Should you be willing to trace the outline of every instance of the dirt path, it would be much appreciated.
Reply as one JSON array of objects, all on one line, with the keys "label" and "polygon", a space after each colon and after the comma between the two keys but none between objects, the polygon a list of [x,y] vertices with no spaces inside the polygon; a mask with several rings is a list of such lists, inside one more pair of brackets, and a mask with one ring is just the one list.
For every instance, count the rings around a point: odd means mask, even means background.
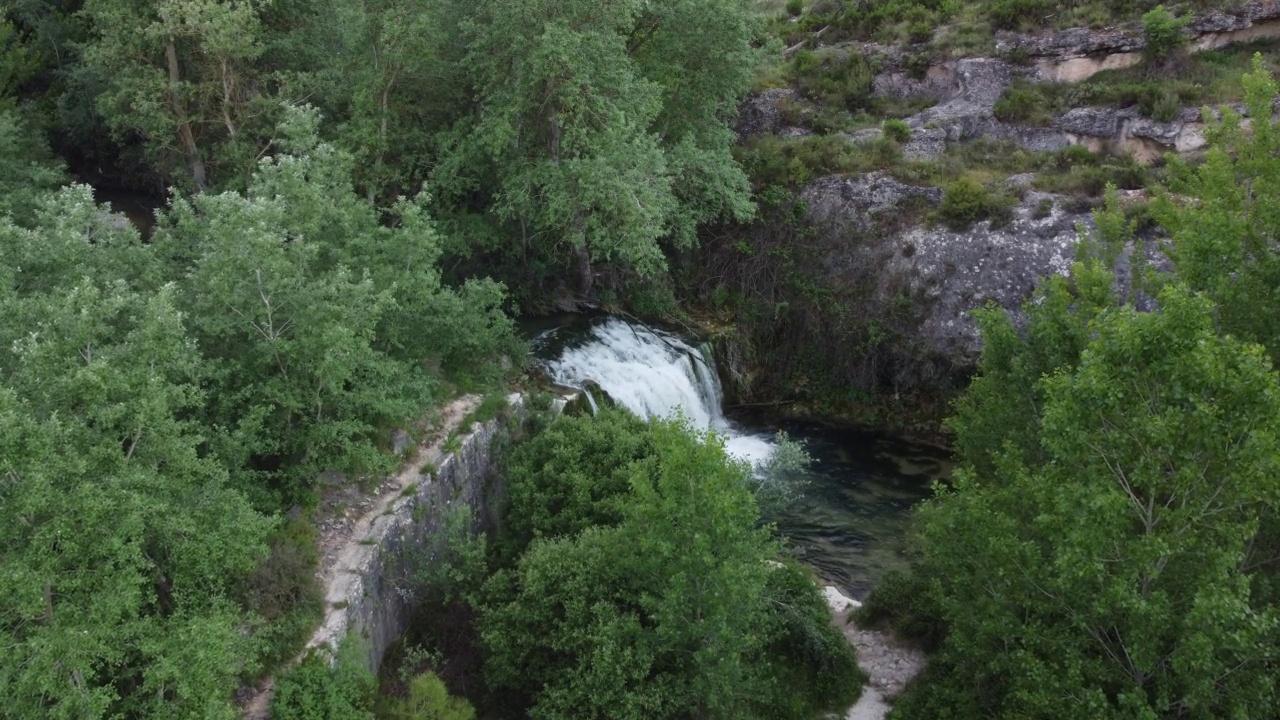
[{"label": "dirt path", "polygon": [[858,628],[849,617],[862,603],[844,596],[838,589],[828,586],[823,591],[835,622],[857,654],[859,667],[868,675],[869,681],[857,703],[848,710],[843,720],[883,720],[889,713],[892,699],[900,693],[907,683],[925,668],[926,656],[917,649],[906,646],[885,632]]},{"label": "dirt path", "polygon": [[[468,395],[455,400],[440,410],[440,416],[434,427],[407,458],[397,474],[385,478],[372,490],[361,489],[360,484],[336,475],[329,479],[334,486],[322,491],[323,498],[316,512],[320,560],[317,573],[325,599],[325,616],[304,647],[310,649],[333,641],[339,607],[347,600],[355,570],[371,549],[364,541],[375,523],[402,494],[405,488],[418,482],[426,465],[439,465],[445,440],[480,403],[480,396]],[[268,677],[257,686],[243,705],[242,717],[246,720],[267,720],[274,688],[274,677]]]}]

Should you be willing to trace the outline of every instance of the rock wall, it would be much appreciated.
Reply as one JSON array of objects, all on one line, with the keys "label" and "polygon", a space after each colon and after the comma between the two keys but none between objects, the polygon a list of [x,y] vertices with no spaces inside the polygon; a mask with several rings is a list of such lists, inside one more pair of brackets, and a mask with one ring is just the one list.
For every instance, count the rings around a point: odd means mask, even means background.
[{"label": "rock wall", "polygon": [[1067,198],[1020,188],[1023,197],[1010,222],[998,228],[984,220],[961,232],[942,227],[916,226],[890,232],[876,232],[877,219],[895,214],[910,200],[937,207],[943,192],[937,188],[907,185],[879,172],[866,175],[820,178],[800,192],[807,207],[806,220],[826,236],[850,238],[839,255],[829,258],[826,277],[819,279],[833,286],[850,286],[864,281],[848,275],[873,273],[877,287],[871,296],[880,304],[891,303],[904,287],[916,306],[918,327],[905,329],[958,369],[975,366],[981,349],[980,335],[969,313],[991,302],[1016,314],[1042,277],[1067,273],[1074,258],[1081,228],[1092,227],[1092,214],[1075,210]]},{"label": "rock wall", "polygon": [[[1141,23],[1135,23],[1101,29],[1075,28],[1060,32],[1031,34],[1001,33],[997,38],[997,52],[1004,55],[1018,53],[1030,58],[1042,80],[1060,82],[1079,82],[1101,71],[1133,66],[1141,62],[1145,41]],[[1280,0],[1255,0],[1232,10],[1210,10],[1196,16],[1183,31],[1193,52],[1217,49],[1229,45],[1280,36]]]},{"label": "rock wall", "polygon": [[[499,419],[476,425],[462,438],[457,451],[440,456],[437,467],[426,466],[402,488],[399,496],[369,519],[367,528],[342,551],[326,589],[326,615],[307,647],[326,645],[333,648],[350,632],[367,642],[368,666],[376,673],[385,652],[407,628],[417,606],[412,590],[415,569],[430,561],[429,550],[450,510],[464,506],[471,509],[475,522],[487,520],[493,501],[501,496],[502,486],[492,471],[492,452],[495,439],[502,430]],[[513,407],[518,406],[520,395],[510,397]]]}]

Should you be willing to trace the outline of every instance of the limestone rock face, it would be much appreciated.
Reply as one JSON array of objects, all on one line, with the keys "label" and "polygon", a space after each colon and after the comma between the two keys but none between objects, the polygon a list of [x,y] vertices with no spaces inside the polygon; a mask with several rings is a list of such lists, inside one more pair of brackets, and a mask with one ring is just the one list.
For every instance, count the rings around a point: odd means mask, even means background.
[{"label": "limestone rock face", "polygon": [[897,213],[903,204],[913,198],[918,198],[930,205],[937,205],[942,200],[941,188],[907,185],[884,173],[871,173],[857,176],[830,176],[817,179],[802,190],[800,196],[808,207],[808,219],[841,234],[870,232],[879,227],[879,222],[884,215]]},{"label": "limestone rock face", "polygon": [[941,202],[941,188],[907,185],[880,173],[855,176],[820,178],[800,193],[807,206],[806,220],[820,232],[844,239],[826,262],[827,280],[832,285],[873,285],[873,302],[892,303],[905,287],[922,314],[919,327],[912,330],[955,368],[974,368],[980,353],[980,337],[970,312],[991,302],[1017,313],[1043,277],[1066,273],[1075,257],[1079,226],[1093,223],[1090,214],[1069,210],[1063,197],[1027,190],[1010,223],[995,229],[985,220],[962,232],[918,223],[894,224],[914,202],[933,207]]},{"label": "limestone rock face", "polygon": [[[1133,66],[1141,62],[1145,39],[1141,22],[1135,22],[1100,29],[1076,28],[1050,33],[1024,34],[1005,32],[997,34],[997,52],[1001,54],[1020,53],[1033,60],[1041,79],[1060,82],[1079,82],[1100,71]],[[1197,14],[1183,31],[1193,52],[1215,49],[1228,45],[1266,38],[1280,37],[1280,0],[1256,0],[1233,10],[1210,10]]]}]

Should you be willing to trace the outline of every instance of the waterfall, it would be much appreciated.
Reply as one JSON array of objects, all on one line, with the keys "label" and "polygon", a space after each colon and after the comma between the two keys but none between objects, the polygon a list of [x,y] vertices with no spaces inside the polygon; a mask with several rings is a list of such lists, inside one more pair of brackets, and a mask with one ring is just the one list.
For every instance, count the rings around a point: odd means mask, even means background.
[{"label": "waterfall", "polygon": [[[672,417],[681,412],[694,428],[711,430],[726,437],[727,448],[731,454],[751,462],[763,461],[772,453],[772,443],[766,438],[744,432],[725,417],[722,410],[723,394],[718,377],[707,353],[692,346],[678,335],[611,317],[593,323],[585,336],[566,343],[557,356],[542,360],[542,365],[553,380],[562,385],[581,388],[589,381],[594,382],[621,406],[642,417]],[[545,333],[535,340],[535,346],[546,347],[563,328]]]}]

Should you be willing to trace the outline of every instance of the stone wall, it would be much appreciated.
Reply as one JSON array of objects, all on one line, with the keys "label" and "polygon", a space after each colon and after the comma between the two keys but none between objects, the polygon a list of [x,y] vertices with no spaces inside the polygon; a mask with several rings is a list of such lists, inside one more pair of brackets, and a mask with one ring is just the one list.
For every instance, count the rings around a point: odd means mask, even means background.
[{"label": "stone wall", "polygon": [[[492,454],[495,438],[503,431],[500,419],[477,425],[461,438],[457,452],[441,454],[436,467],[424,466],[419,476],[404,488],[399,496],[368,522],[368,528],[345,547],[326,587],[326,616],[308,647],[327,645],[333,649],[350,632],[364,640],[369,654],[369,668],[376,672],[387,649],[405,632],[417,606],[410,581],[416,567],[421,567],[449,512],[461,506],[469,507],[478,522],[487,518],[494,500],[501,496],[501,482],[493,473]],[[518,407],[520,395],[511,396],[512,407]]]}]

